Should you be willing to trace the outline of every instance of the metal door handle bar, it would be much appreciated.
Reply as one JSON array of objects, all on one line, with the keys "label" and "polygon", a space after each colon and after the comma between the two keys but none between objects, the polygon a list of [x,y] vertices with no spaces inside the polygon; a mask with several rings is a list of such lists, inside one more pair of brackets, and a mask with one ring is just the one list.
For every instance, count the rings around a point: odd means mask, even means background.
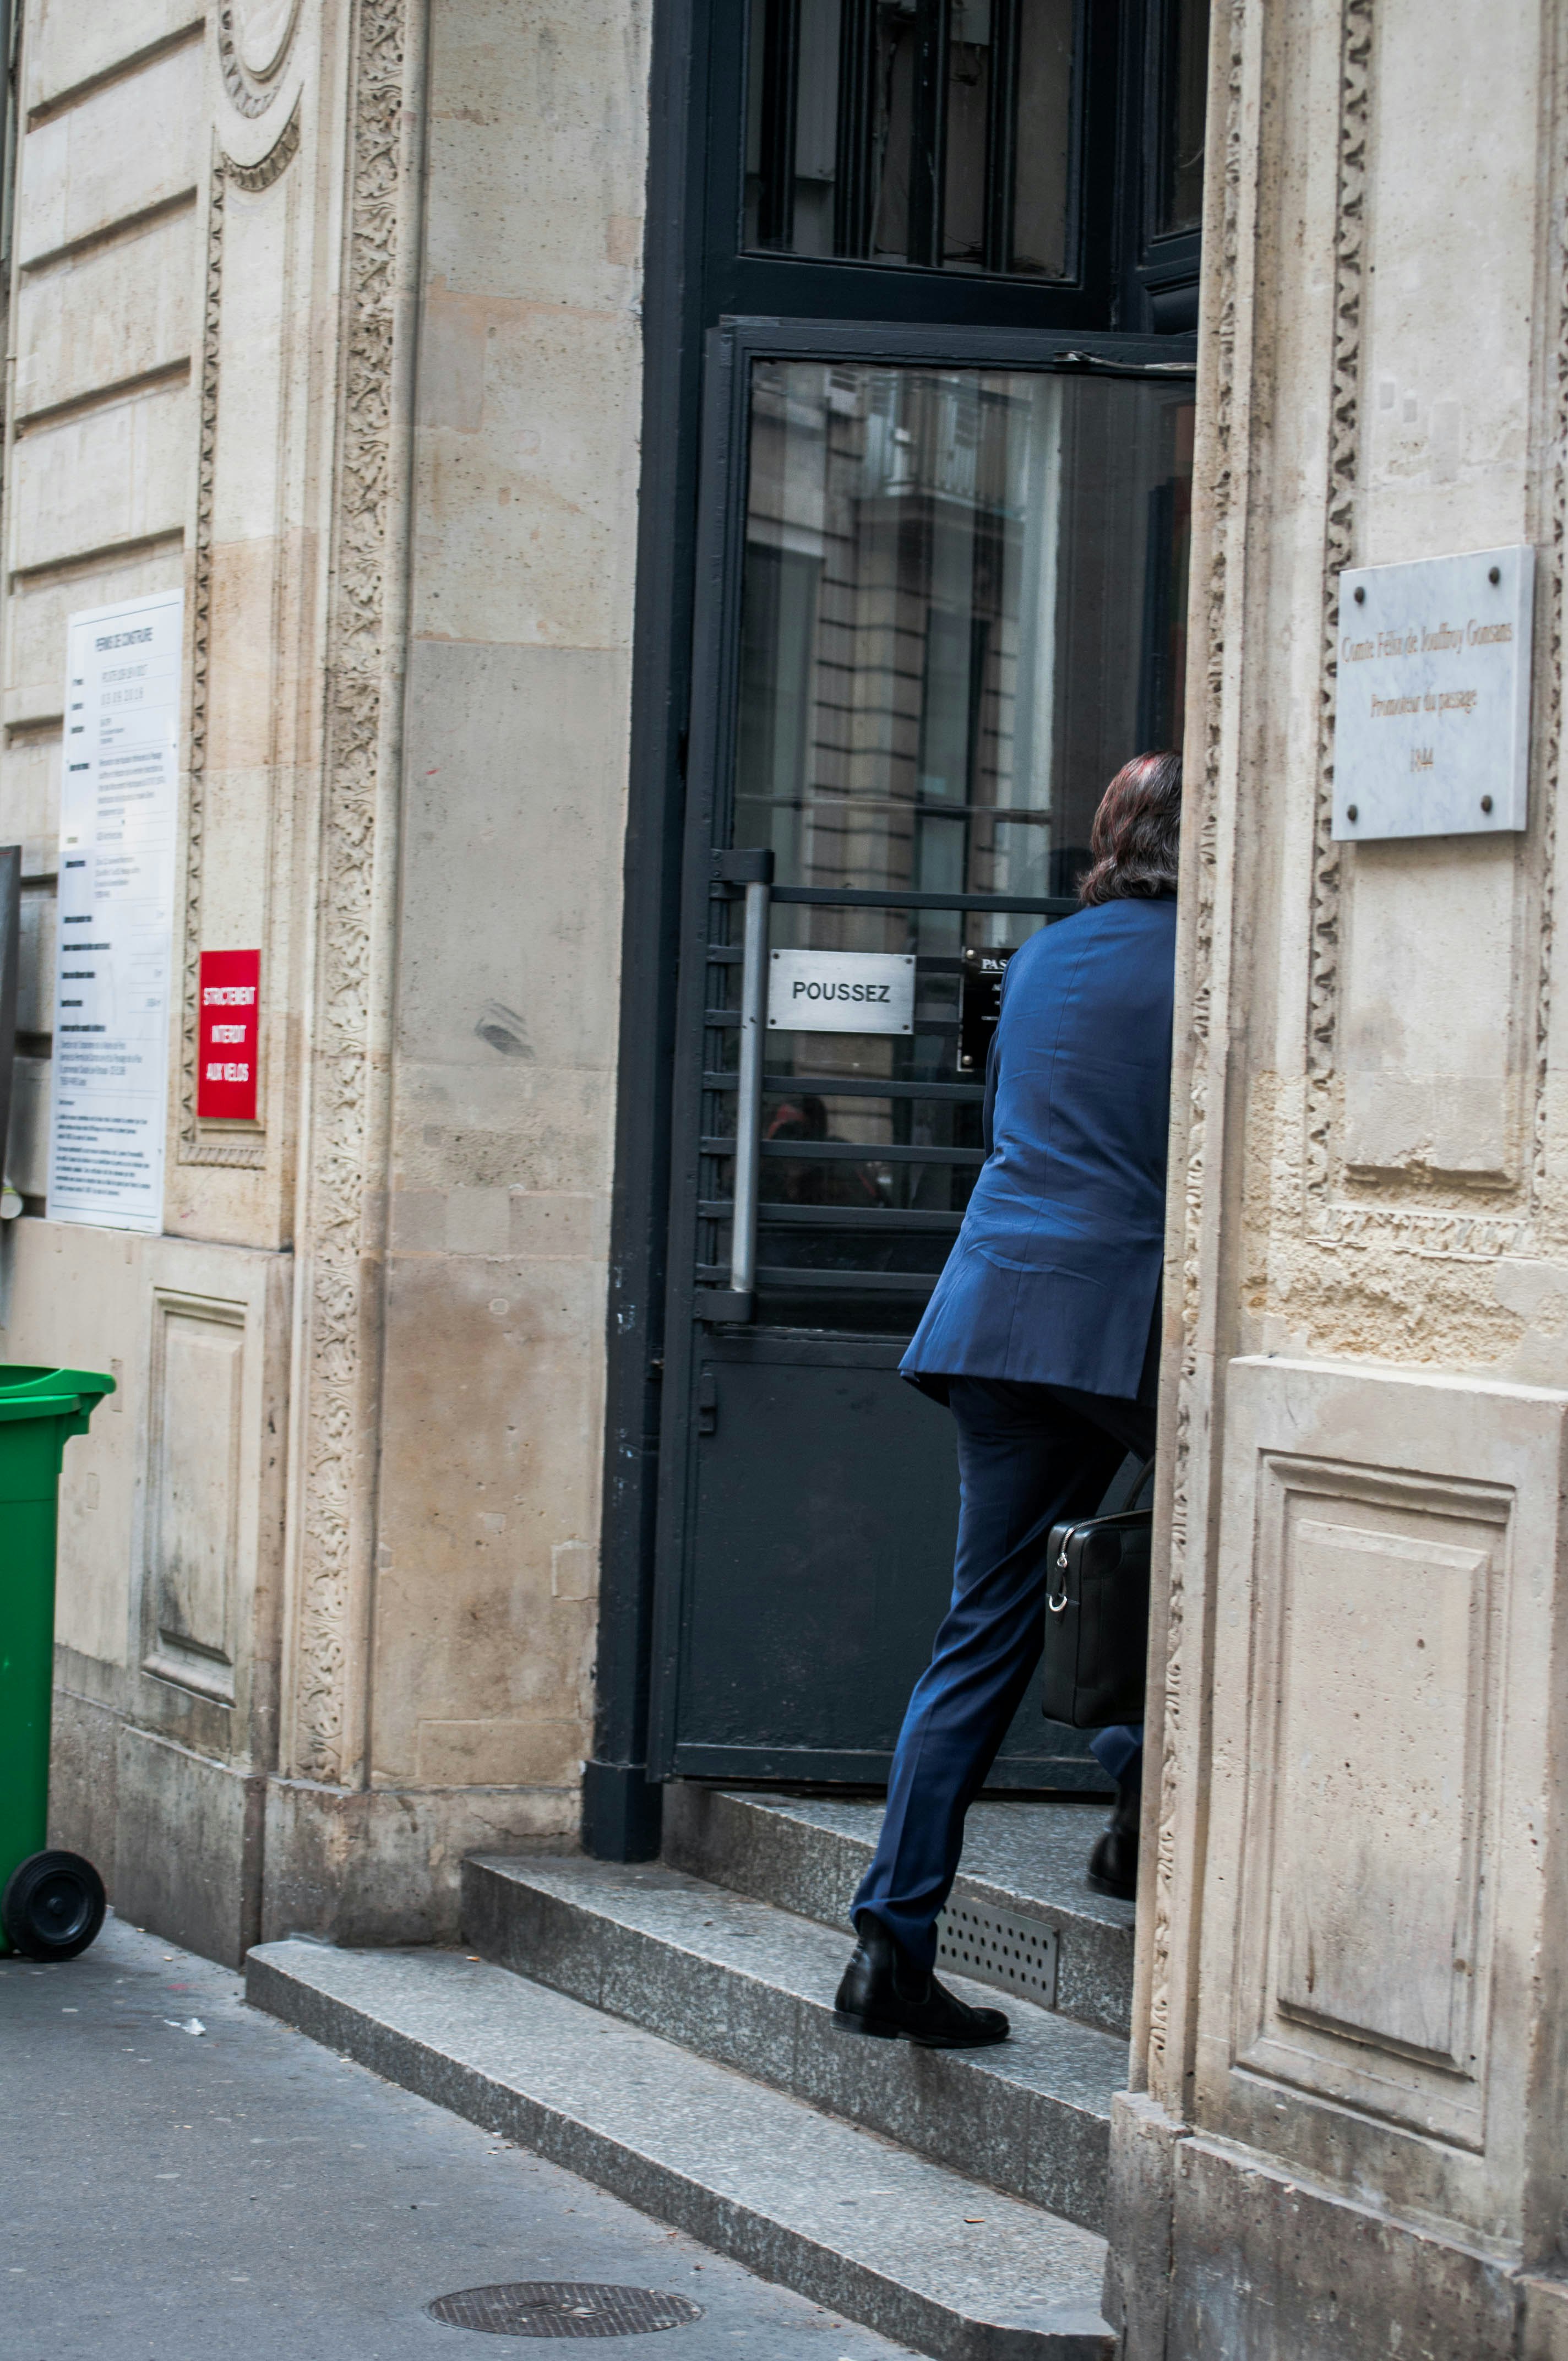
[{"label": "metal door handle bar", "polygon": [[770,879],[746,881],[740,996],[740,1027],[731,1235],[731,1291],[750,1301],[754,1282],[758,1183],[769,921]]},{"label": "metal door handle bar", "polygon": [[750,1323],[753,1314],[770,902],[774,862],[771,850],[752,849],[717,856],[715,875],[718,883],[743,888],[744,901],[731,1227],[730,1280],[729,1290],[697,1289],[695,1308],[697,1318],[712,1323]]}]

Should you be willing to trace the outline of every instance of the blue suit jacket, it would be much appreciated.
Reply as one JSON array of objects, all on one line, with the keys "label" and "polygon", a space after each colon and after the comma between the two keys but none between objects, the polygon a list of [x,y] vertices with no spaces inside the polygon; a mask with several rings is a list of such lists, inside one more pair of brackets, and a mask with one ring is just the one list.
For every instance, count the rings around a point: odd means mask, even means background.
[{"label": "blue suit jacket", "polygon": [[1010,961],[987,1077],[985,1142],[988,1152],[957,1240],[901,1368],[905,1377],[945,1397],[944,1378],[957,1374],[1063,1386],[1128,1400],[1136,1397],[1161,1278],[1170,1091],[1176,902],[1167,897],[1119,899],[1085,909],[1031,936]]}]

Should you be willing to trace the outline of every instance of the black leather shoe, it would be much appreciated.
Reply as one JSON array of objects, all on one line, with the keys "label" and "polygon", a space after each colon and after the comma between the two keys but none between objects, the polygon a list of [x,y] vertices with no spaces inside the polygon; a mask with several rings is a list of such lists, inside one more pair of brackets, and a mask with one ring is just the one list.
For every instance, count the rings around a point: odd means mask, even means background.
[{"label": "black leather shoe", "polygon": [[1141,1779],[1130,1787],[1124,1783],[1119,1784],[1117,1802],[1109,1825],[1093,1845],[1085,1879],[1091,1891],[1127,1902],[1136,1900],[1141,1812]]},{"label": "black leather shoe", "polygon": [[891,1933],[868,1913],[858,1923],[859,1939],[836,1994],[834,2022],[839,2030],[890,2039],[905,2038],[917,2046],[934,2048],[963,2048],[994,2045],[1008,2037],[1010,2021],[1001,2010],[971,2007],[947,1991],[928,1971],[915,1967]]}]

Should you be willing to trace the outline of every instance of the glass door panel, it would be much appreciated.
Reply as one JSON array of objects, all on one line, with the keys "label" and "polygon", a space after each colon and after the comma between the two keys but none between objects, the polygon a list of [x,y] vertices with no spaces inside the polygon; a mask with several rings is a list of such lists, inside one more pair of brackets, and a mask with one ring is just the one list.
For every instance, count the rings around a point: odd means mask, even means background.
[{"label": "glass door panel", "polygon": [[[1129,754],[1179,742],[1192,393],[1187,376],[780,355],[771,328],[738,322],[715,371],[698,688],[693,708],[686,953],[677,1083],[651,1763],[659,1775],[879,1782],[950,1588],[958,1486],[945,1422],[896,1376],[898,1360],[949,1252],[981,1163],[984,1058],[1007,960],[1036,928],[1070,914],[1100,791]],[[1000,1749],[992,1784],[1038,1789],[1102,1784],[1081,1734],[1047,1725],[1032,1693]]]},{"label": "glass door panel", "polygon": [[[732,842],[773,849],[778,884],[1035,896],[1072,891],[1102,785],[1127,752],[1180,742],[1179,607],[1190,520],[1192,395],[1187,383],[772,359],[753,363],[741,624],[742,666]],[[931,918],[925,935],[959,943],[951,922]]]},{"label": "glass door panel", "polygon": [[[916,962],[913,1024],[901,1035],[767,1029],[758,1112],[754,1318],[765,1324],[908,1332],[949,1248],[980,1163],[983,1064],[965,1019],[978,961],[990,969],[1072,899],[1103,783],[1132,752],[1179,743],[1192,399],[1189,384],[1025,371],[768,358],[751,364],[729,849],[772,855],[767,950],[904,954]],[[744,961],[729,902],[714,904],[699,1279],[718,1290],[730,1257]]]}]

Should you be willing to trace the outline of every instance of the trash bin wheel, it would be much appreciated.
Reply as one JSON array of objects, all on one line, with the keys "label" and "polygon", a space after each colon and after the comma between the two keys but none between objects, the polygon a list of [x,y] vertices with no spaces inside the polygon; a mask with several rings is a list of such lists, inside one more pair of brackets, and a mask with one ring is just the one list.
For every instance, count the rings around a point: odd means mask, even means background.
[{"label": "trash bin wheel", "polygon": [[98,1936],[105,1915],[106,1898],[102,1878],[88,1861],[68,1850],[46,1850],[26,1859],[14,1870],[0,1898],[0,1925],[14,1949],[25,1957],[43,1961],[69,1960],[85,1950]]}]

